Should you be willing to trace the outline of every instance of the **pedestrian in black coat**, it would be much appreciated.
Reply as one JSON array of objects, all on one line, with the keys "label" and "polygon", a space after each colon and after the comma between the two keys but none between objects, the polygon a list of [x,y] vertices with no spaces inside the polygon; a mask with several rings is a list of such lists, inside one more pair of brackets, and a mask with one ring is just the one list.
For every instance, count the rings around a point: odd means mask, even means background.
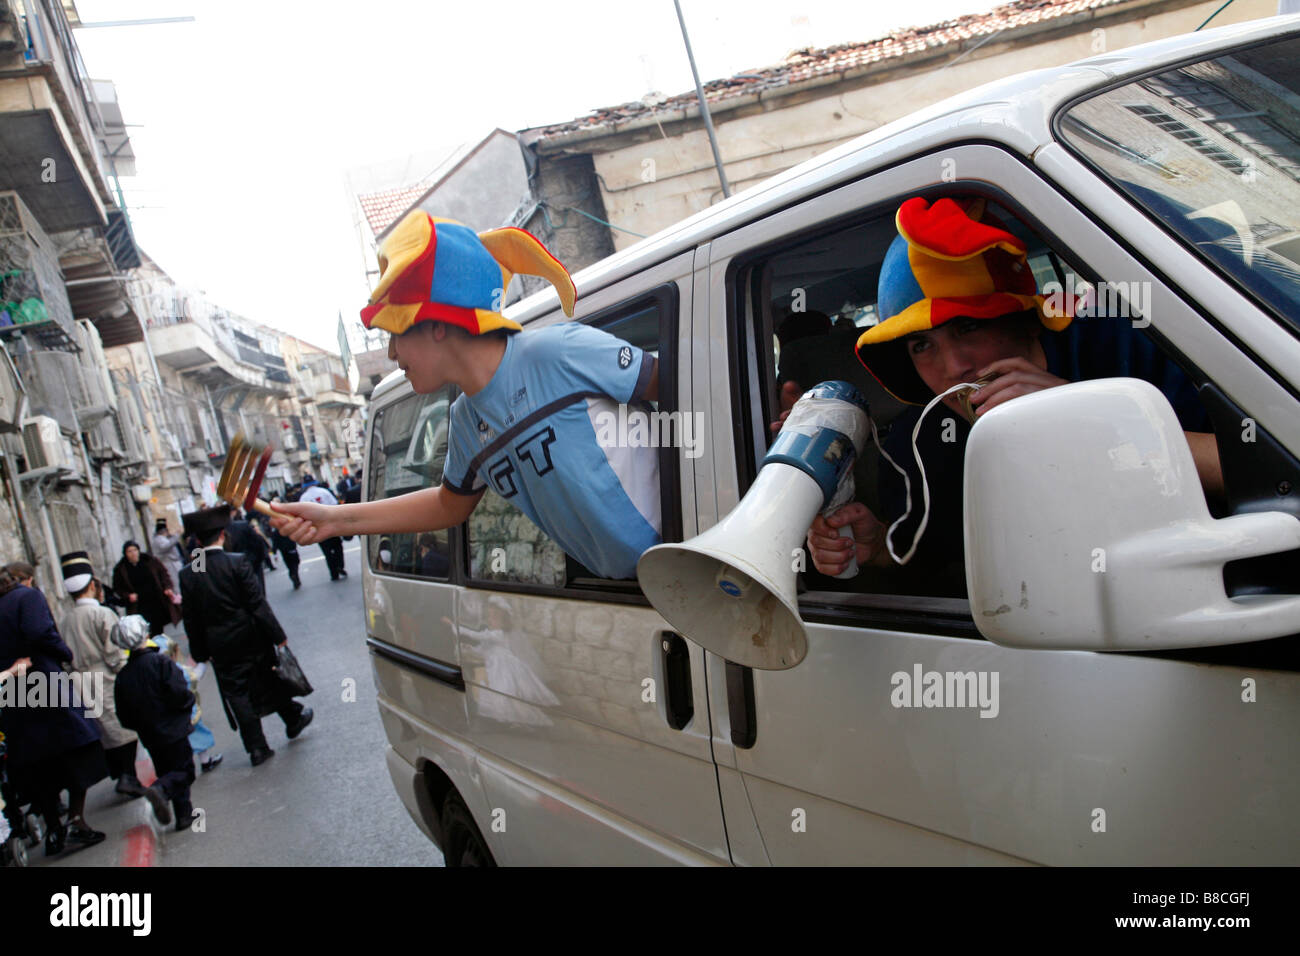
[{"label": "pedestrian in black coat", "polygon": [[195,819],[190,794],[195,777],[192,749],[188,738],[192,728],[191,717],[195,699],[183,671],[150,640],[147,621],[138,616],[126,616],[115,626],[112,641],[129,652],[127,664],[116,676],[115,697],[117,716],[122,726],[135,731],[152,759],[157,779],[143,794],[151,805],[156,818],[165,825],[171,823],[174,808],[176,831],[187,830]]},{"label": "pedestrian in black coat", "polygon": [[268,603],[247,556],[222,550],[230,507],[224,506],[183,515],[187,529],[192,528],[204,544],[202,558],[181,571],[184,597],[183,612],[192,657],[198,662],[211,661],[232,727],[238,730],[255,767],[273,755],[261,727],[261,717],[276,712],[285,723],[288,737],[294,739],[310,722],[314,713],[293,700],[272,670],[276,665],[275,647],[287,643],[287,638]]},{"label": "pedestrian in black coat", "polygon": [[[58,854],[67,845],[86,846],[102,841],[106,835],[89,827],[84,818],[86,789],[109,775],[96,722],[81,709],[68,706],[51,706],[49,701],[44,707],[11,706],[0,708],[0,730],[5,734],[7,771],[22,801],[31,803],[47,824],[46,855]],[[73,655],[57,630],[44,595],[37,589],[20,585],[7,569],[0,569],[0,670],[7,670],[19,659],[28,658],[31,662],[24,675],[11,677],[10,681],[44,682],[48,688],[63,671],[61,663],[72,661]],[[69,825],[65,827],[58,812],[58,793],[65,788],[69,794]]]},{"label": "pedestrian in black coat", "polygon": [[266,567],[271,570],[277,569],[274,559],[275,549],[271,534],[272,528],[266,515],[256,512],[251,513],[244,511],[241,515],[250,525],[255,533],[259,535],[267,548]]},{"label": "pedestrian in black coat", "polygon": [[[298,571],[300,563],[300,558],[296,544],[292,539],[280,534],[272,525],[270,529],[272,548],[282,556],[295,590],[301,588],[301,582]],[[272,495],[270,501],[275,502],[280,500],[278,495]]]},{"label": "pedestrian in black coat", "polygon": [[247,520],[231,520],[228,525],[225,534],[225,551],[247,554],[260,584],[264,587],[264,576],[265,568],[269,562],[269,554],[266,542],[257,532]]},{"label": "pedestrian in black coat", "polygon": [[136,541],[127,541],[123,546],[123,556],[114,569],[111,586],[118,596],[127,598],[127,614],[140,614],[149,621],[152,634],[162,634],[166,625],[180,623],[181,613],[173,600],[174,584],[164,564],[152,555],[141,550]]}]

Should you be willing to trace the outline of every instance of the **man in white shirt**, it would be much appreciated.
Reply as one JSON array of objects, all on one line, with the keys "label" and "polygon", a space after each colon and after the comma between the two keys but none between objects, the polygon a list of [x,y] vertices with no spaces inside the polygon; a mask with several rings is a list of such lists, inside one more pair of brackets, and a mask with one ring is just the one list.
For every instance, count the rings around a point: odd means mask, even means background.
[{"label": "man in white shirt", "polygon": [[85,676],[101,673],[103,677],[102,711],[98,717],[103,748],[110,775],[116,782],[116,792],[132,798],[143,795],[146,790],[136,775],[137,735],[121,725],[116,715],[115,694],[115,677],[127,664],[127,654],[112,641],[112,632],[119,619],[114,612],[100,603],[102,585],[93,575],[93,569],[87,551],[76,551],[60,557],[65,588],[75,602],[72,611],[65,616],[61,628],[61,635],[73,653],[72,668]]},{"label": "man in white shirt", "polygon": [[[319,542],[329,570],[331,580],[335,581],[348,576],[344,566],[343,546],[341,537],[335,536]],[[304,474],[302,483],[303,489],[298,501],[334,506],[339,503],[333,493],[324,485],[319,483],[309,474]]]}]

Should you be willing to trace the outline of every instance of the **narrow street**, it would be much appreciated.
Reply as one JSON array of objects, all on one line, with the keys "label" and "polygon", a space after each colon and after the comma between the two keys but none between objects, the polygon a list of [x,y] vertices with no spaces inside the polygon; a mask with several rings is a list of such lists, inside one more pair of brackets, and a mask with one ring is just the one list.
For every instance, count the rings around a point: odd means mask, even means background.
[{"label": "narrow street", "polygon": [[[200,773],[193,788],[193,803],[206,813],[206,832],[179,833],[153,825],[161,837],[152,856],[156,866],[442,865],[442,855],[411,821],[391,785],[383,757],[386,742],[376,704],[368,654],[364,642],[359,538],[344,544],[348,579],[331,583],[318,546],[300,548],[302,589],[294,592],[282,562],[265,576],[269,600],[316,692],[304,701],[315,710],[315,719],[297,740],[289,742],[279,717],[264,718],[263,727],[276,756],[255,769],[223,714],[212,672],[204,675],[200,688],[204,722],[212,729],[225,760],[211,773]],[[129,859],[149,859],[148,841],[127,833],[153,819],[144,799],[126,800],[114,792],[112,781],[104,780],[89,791],[86,814],[93,827],[108,834],[104,843],[46,861],[43,846],[30,851],[32,866],[119,866]],[[141,777],[147,784],[153,776],[144,748],[139,751]],[[344,702],[344,681],[355,679],[355,702]]]}]

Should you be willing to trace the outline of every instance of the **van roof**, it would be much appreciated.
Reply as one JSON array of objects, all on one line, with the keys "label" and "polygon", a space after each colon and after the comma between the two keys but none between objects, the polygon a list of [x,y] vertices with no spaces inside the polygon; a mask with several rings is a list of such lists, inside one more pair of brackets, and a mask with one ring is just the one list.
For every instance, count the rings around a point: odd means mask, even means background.
[{"label": "van roof", "polygon": [[[873,130],[744,190],[574,274],[580,308],[583,296],[782,208],[854,179],[903,157],[954,142],[976,140],[998,142],[1026,157],[1052,140],[1051,121],[1059,107],[1090,90],[1129,76],[1138,76],[1181,61],[1208,57],[1220,50],[1300,30],[1299,14],[1264,19],[1158,40],[1058,67],[1027,72],[990,82],[934,104]],[[508,307],[503,314],[524,325],[554,311],[559,304],[555,292],[548,287]],[[399,369],[389,374],[373,391],[372,401],[405,380]]]}]

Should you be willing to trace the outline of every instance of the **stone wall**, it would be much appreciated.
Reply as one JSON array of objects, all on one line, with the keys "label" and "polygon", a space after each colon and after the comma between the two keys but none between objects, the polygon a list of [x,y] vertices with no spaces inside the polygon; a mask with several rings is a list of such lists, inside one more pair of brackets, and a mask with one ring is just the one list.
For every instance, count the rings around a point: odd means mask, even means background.
[{"label": "stone wall", "polygon": [[[591,155],[547,156],[539,163],[533,182],[533,196],[546,205],[545,210],[539,208],[521,225],[546,245],[548,250],[573,274],[605,258],[616,250],[609,228],[589,217],[607,220],[606,211]],[[511,289],[522,287],[522,296],[516,293],[506,298],[509,303],[550,286],[543,278],[519,276]]]},{"label": "stone wall", "polygon": [[[489,489],[471,516],[469,523],[469,549],[471,577],[487,580],[531,583],[549,586],[564,586],[567,562],[563,550],[515,507]],[[505,570],[493,571],[494,566],[500,569],[503,558]],[[504,555],[493,551],[500,548]]]}]

